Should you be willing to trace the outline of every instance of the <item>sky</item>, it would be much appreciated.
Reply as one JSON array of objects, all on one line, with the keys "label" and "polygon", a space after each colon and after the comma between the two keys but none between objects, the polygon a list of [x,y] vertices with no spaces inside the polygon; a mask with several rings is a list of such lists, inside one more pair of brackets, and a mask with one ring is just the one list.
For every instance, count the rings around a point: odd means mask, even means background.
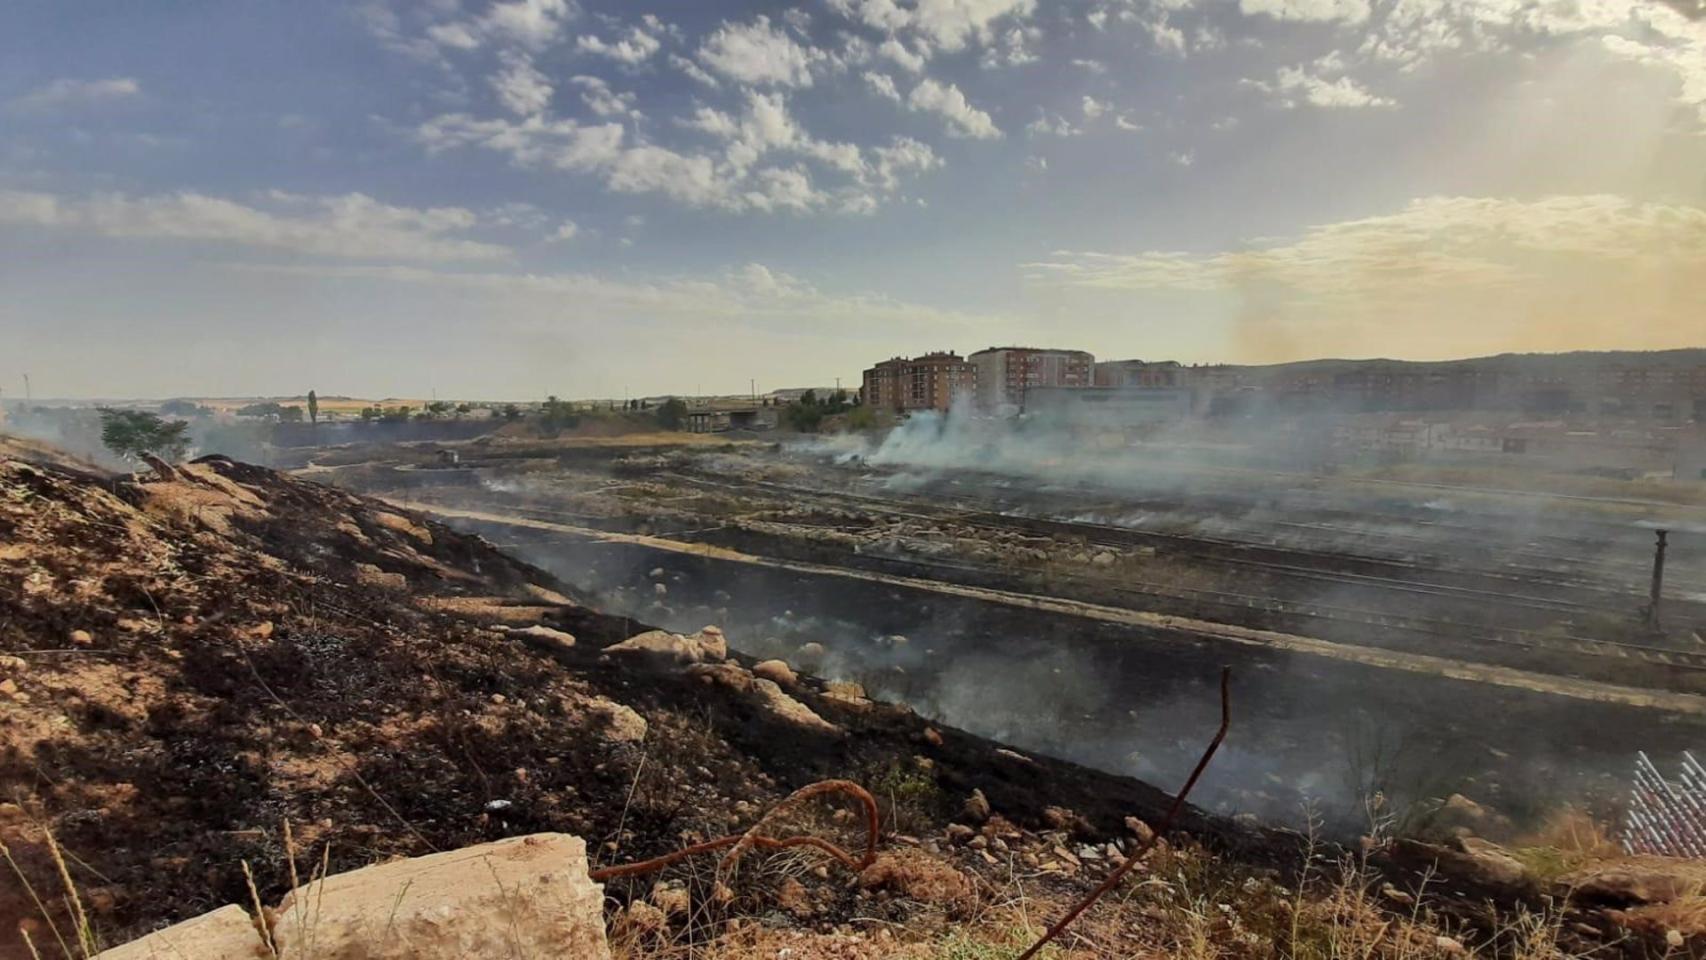
[{"label": "sky", "polygon": [[893,355],[1018,343],[1090,350],[1100,358],[1259,363],[1318,357],[1448,358],[1501,352],[1706,346],[1706,6],[1695,0],[809,0],[792,4],[664,0],[358,0],[95,2],[12,0],[0,28],[0,390],[15,398],[27,372],[37,396],[163,397],[298,394],[515,399],[729,392],[858,381],[861,369]]}]

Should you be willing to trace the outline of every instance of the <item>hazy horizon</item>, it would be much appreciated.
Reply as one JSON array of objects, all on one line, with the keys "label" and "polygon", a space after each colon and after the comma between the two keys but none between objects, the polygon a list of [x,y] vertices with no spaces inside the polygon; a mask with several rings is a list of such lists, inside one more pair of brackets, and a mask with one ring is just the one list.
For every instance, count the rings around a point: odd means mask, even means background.
[{"label": "hazy horizon", "polygon": [[1100,358],[1262,363],[1322,357],[1448,359],[1512,352],[1690,347],[1706,342],[1706,19],[1688,0],[1527,3],[1517,0],[897,0],[618,4],[601,0],[395,1],[89,9],[31,0],[8,12],[0,60],[0,388],[17,398],[27,371],[39,397],[347,395],[510,399],[718,394],[832,383],[886,357],[1011,342],[1088,349]]}]

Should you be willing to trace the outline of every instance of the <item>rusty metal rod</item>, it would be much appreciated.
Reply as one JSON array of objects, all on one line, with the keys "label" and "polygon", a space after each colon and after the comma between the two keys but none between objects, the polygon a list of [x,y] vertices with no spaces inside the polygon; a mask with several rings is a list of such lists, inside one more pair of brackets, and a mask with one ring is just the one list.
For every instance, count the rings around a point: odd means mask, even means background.
[{"label": "rusty metal rod", "polygon": [[[725,857],[724,864],[729,865],[751,846],[774,850],[808,846],[824,852],[853,870],[860,871],[874,862],[880,833],[880,816],[875,799],[861,786],[846,780],[827,780],[813,783],[794,792],[771,808],[747,831],[710,840],[652,859],[590,871],[589,878],[595,882],[652,872],[693,856],[729,847],[737,848]],[[813,836],[799,836],[781,839],[760,835],[755,832],[780,809],[800,800],[828,792],[840,792],[853,796],[863,805],[866,814],[867,844],[864,856],[859,859],[829,841]]]},{"label": "rusty metal rod", "polygon": [[1083,913],[1109,891],[1116,887],[1150,850],[1159,838],[1171,828],[1186,799],[1223,741],[1230,725],[1230,699],[1229,686],[1231,667],[1223,667],[1220,684],[1222,716],[1219,728],[1158,827],[1154,829],[1149,840],[1133,851],[1132,855],[1094,890],[1075,906],[1016,960],[1030,960],[1045,946],[1052,941]]}]

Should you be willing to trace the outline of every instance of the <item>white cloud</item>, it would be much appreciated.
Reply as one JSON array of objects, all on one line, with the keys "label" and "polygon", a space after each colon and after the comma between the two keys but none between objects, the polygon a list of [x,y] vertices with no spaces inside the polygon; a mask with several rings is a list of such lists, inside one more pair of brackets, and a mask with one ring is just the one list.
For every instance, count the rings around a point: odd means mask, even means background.
[{"label": "white cloud", "polygon": [[578,16],[579,8],[570,0],[506,0],[493,4],[480,16],[431,24],[425,28],[426,45],[405,36],[403,19],[380,0],[363,4],[361,10],[370,30],[391,48],[420,59],[430,59],[430,45],[464,51],[478,48],[487,41],[518,45],[537,52],[553,44],[560,38],[564,25]]},{"label": "white cloud", "polygon": [[720,82],[696,63],[689,59],[676,54],[670,54],[669,59],[670,64],[689,78],[705,86],[715,89],[720,87]]},{"label": "white cloud", "polygon": [[1358,24],[1368,21],[1370,14],[1369,0],[1239,0],[1239,9],[1246,15],[1266,15],[1279,20],[1309,22],[1341,22],[1351,24]]},{"label": "white cloud", "polygon": [[[926,146],[900,138],[866,156],[858,145],[816,139],[799,126],[789,112],[784,94],[747,90],[745,108],[738,117],[705,105],[675,124],[716,137],[721,152],[681,151],[646,142],[628,143],[621,125],[610,123],[592,125],[533,116],[517,122],[500,119],[481,120],[462,114],[443,115],[419,127],[415,136],[431,152],[473,146],[504,154],[519,166],[599,175],[608,189],[622,193],[657,193],[691,206],[741,211],[814,211],[869,212],[898,187],[901,175],[929,170],[939,163]],[[778,153],[815,163],[831,177],[831,186],[820,185],[803,165],[765,165]],[[611,112],[631,102],[611,94],[596,77],[577,77],[574,81],[589,97],[613,97]]]},{"label": "white cloud", "polygon": [[1086,119],[1093,120],[1099,117],[1110,109],[1110,105],[1106,102],[1097,100],[1089,95],[1083,95],[1081,104],[1082,112]]},{"label": "white cloud", "polygon": [[479,21],[486,33],[536,48],[544,47],[557,39],[565,22],[574,18],[578,13],[578,8],[568,0],[510,0],[494,4]]},{"label": "white cloud", "polygon": [[635,25],[613,42],[607,42],[594,35],[582,35],[577,38],[576,47],[580,51],[606,57],[629,66],[637,65],[647,60],[661,48],[661,40]]},{"label": "white cloud", "polygon": [[876,52],[910,72],[916,73],[922,71],[926,64],[927,56],[910,50],[896,38],[888,37],[876,48]]},{"label": "white cloud", "polygon": [[1039,117],[1026,126],[1027,135],[1031,137],[1046,136],[1053,136],[1065,138],[1084,134],[1083,128],[1075,126],[1063,116],[1057,114],[1051,115],[1047,111],[1039,110]]},{"label": "white cloud", "polygon": [[547,239],[552,242],[565,242],[573,239],[581,232],[579,227],[573,220],[565,220],[558,227]]},{"label": "white cloud", "polygon": [[877,147],[872,151],[875,157],[874,170],[875,181],[883,188],[891,191],[898,188],[904,175],[921,173],[940,167],[942,162],[929,145],[911,138],[900,137],[894,139],[890,145]]},{"label": "white cloud", "polygon": [[902,99],[893,79],[888,75],[867,70],[862,76],[869,87],[880,96],[898,102]]},{"label": "white cloud", "polygon": [[1041,58],[1032,50],[1032,45],[1042,39],[1042,30],[1036,26],[1019,25],[1007,29],[991,42],[980,59],[980,66],[985,69],[994,69],[1006,66],[1020,66],[1036,62]]},{"label": "white cloud", "polygon": [[601,117],[628,117],[637,118],[643,116],[634,106],[637,97],[631,92],[614,92],[602,78],[588,75],[576,75],[569,81],[580,89],[582,101],[595,114]]},{"label": "white cloud", "polygon": [[743,84],[756,86],[769,85],[806,87],[812,84],[812,65],[824,59],[824,54],[817,49],[800,45],[786,33],[773,27],[768,17],[760,15],[750,24],[723,24],[704,41],[698,52],[698,59],[712,71]]},{"label": "white cloud", "polygon": [[129,77],[114,77],[105,79],[83,80],[68,78],[56,79],[41,87],[13,99],[10,103],[15,106],[29,108],[45,108],[110,101],[138,96],[141,91],[139,81]]},{"label": "white cloud", "polygon": [[282,250],[300,254],[370,260],[476,261],[503,258],[510,252],[505,247],[454,236],[478,225],[475,213],[460,207],[415,208],[386,205],[365,195],[309,196],[275,192],[264,195],[264,205],[251,205],[191,192],[134,197],[114,193],[71,198],[40,192],[0,191],[0,225],[60,230],[106,237],[216,242]]},{"label": "white cloud", "polygon": [[829,6],[845,17],[886,32],[915,31],[946,52],[956,52],[972,41],[986,45],[995,35],[994,25],[1005,18],[1020,20],[1030,17],[1036,9],[1036,0],[921,0],[905,7],[894,0],[828,0]]},{"label": "white cloud", "polygon": [[1128,116],[1122,114],[1115,117],[1115,124],[1117,128],[1123,131],[1134,132],[1139,132],[1144,129],[1142,125],[1131,120]]},{"label": "white cloud", "polygon": [[501,70],[490,78],[490,82],[500,102],[507,109],[520,116],[531,116],[544,113],[549,107],[554,91],[547,77],[534,66],[530,57],[523,53],[507,52],[501,59]]},{"label": "white cloud", "polygon": [[1343,70],[1342,60],[1335,52],[1318,59],[1313,64],[1279,68],[1274,84],[1253,84],[1259,88],[1278,93],[1284,106],[1293,107],[1301,101],[1320,108],[1346,109],[1395,106],[1393,99],[1375,95],[1346,75],[1333,76]]},{"label": "white cloud", "polygon": [[962,92],[953,84],[942,84],[931,78],[924,78],[909,94],[907,104],[911,110],[937,114],[947,121],[950,136],[984,139],[998,138],[1002,135],[989,114],[969,104]]},{"label": "white cloud", "polygon": [[1118,254],[1062,251],[1025,267],[1030,280],[1050,286],[1112,291],[1169,290],[1236,293],[1243,312],[1259,321],[1271,342],[1276,329],[1296,344],[1329,335],[1344,347],[1386,354],[1463,355],[1527,344],[1527,349],[1579,348],[1586,342],[1678,341],[1677,332],[1706,299],[1706,208],[1640,202],[1613,195],[1579,195],[1537,199],[1437,197],[1419,199],[1393,213],[1314,226],[1292,238],[1254,242],[1249,248],[1205,253],[1161,252]]}]

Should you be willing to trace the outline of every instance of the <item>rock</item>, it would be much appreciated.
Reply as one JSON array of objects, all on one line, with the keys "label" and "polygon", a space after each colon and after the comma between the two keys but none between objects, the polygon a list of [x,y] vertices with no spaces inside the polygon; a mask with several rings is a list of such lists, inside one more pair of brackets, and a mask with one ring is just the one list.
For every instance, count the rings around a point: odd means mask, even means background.
[{"label": "rock", "polygon": [[588,879],[584,842],[566,834],[536,834],[354,870],[299,889],[281,902],[276,930],[291,957],[294,916],[312,917],[316,960],[445,959],[475,956],[557,956],[609,960],[602,914],[602,888]]},{"label": "rock", "polygon": [[1139,846],[1151,842],[1155,835],[1153,830],[1148,824],[1134,816],[1127,816],[1124,820],[1124,824],[1128,830],[1135,838]]},{"label": "rock", "polygon": [[778,659],[760,661],[754,666],[752,671],[755,676],[770,680],[782,687],[793,687],[798,681],[797,676],[787,663]]},{"label": "rock", "polygon": [[89,646],[93,644],[93,638],[89,631],[80,629],[70,631],[69,640],[74,646]]},{"label": "rock", "polygon": [[941,747],[943,744],[943,738],[939,731],[932,727],[926,727],[921,735],[924,741],[930,745],[936,747]]},{"label": "rock", "polygon": [[355,579],[360,583],[366,586],[384,589],[401,590],[408,589],[408,579],[400,573],[387,573],[375,565],[364,563],[357,563],[355,567]]},{"label": "rock", "polygon": [[602,697],[596,697],[589,706],[589,713],[600,726],[607,739],[619,743],[638,743],[644,740],[648,730],[648,724],[644,717],[628,706]]},{"label": "rock", "polygon": [[661,567],[655,567],[648,574],[649,578],[655,580],[662,579],[665,575],[665,570]]},{"label": "rock", "polygon": [[672,883],[660,882],[654,886],[649,896],[649,901],[667,916],[676,916],[685,917],[691,913],[691,897],[688,890],[678,882]]},{"label": "rock", "polygon": [[1496,840],[1504,839],[1510,836],[1513,830],[1511,822],[1507,817],[1461,794],[1453,794],[1447,798],[1427,824],[1426,833],[1431,836],[1446,839],[1470,835]]},{"label": "rock", "polygon": [[23,658],[9,655],[0,655],[0,674],[15,675],[27,672],[29,665]]},{"label": "rock", "polygon": [[919,851],[903,850],[879,855],[876,861],[859,874],[858,884],[864,890],[886,890],[909,899],[959,910],[969,909],[975,899],[974,888],[970,881],[956,869]]},{"label": "rock", "polygon": [[1091,561],[1094,566],[1101,567],[1107,567],[1111,566],[1115,563],[1117,558],[1112,552],[1105,551],[1096,554]]},{"label": "rock", "polygon": [[816,912],[805,886],[793,877],[787,877],[778,889],[775,896],[776,906],[797,918],[804,919]]},{"label": "rock", "polygon": [[990,803],[980,789],[974,789],[962,808],[962,817],[974,823],[983,823],[989,819],[992,811]]},{"label": "rock", "polygon": [[497,628],[509,636],[518,638],[532,648],[548,653],[564,652],[573,648],[577,640],[572,634],[542,625],[537,624],[522,628],[501,627]]},{"label": "rock", "polygon": [[664,597],[668,595],[668,588],[666,584],[660,582],[653,584],[653,591],[655,596],[660,597]]},{"label": "rock", "polygon": [[1094,829],[1088,821],[1076,812],[1059,806],[1047,806],[1042,813],[1043,820],[1052,829],[1065,831],[1078,836],[1088,836],[1095,833]]},{"label": "rock", "polygon": [[198,960],[253,960],[270,955],[249,913],[238,905],[228,905],[98,954],[96,960],[154,960],[160,958],[194,957]]},{"label": "rock", "polygon": [[848,704],[858,706],[864,706],[869,704],[864,687],[858,683],[846,681],[833,681],[825,685],[824,693],[826,697]]},{"label": "rock", "polygon": [[827,733],[841,734],[840,728],[817,714],[804,704],[785,693],[775,682],[765,678],[754,678],[753,691],[759,698],[765,710],[780,719],[801,727]]},{"label": "rock", "polygon": [[727,654],[727,644],[720,630],[710,635],[703,631],[690,637],[661,630],[652,630],[631,637],[606,649],[607,653],[627,655],[632,654],[649,655],[670,660],[680,664],[689,664],[724,660]]},{"label": "rock", "polygon": [[1579,901],[1631,905],[1669,903],[1694,894],[1706,881],[1706,871],[1696,862],[1654,857],[1633,857],[1574,872],[1559,879],[1559,886],[1567,885]]},{"label": "rock", "polygon": [[946,833],[947,839],[951,842],[957,844],[963,844],[968,842],[976,835],[976,831],[972,828],[963,824],[954,823],[947,826]]},{"label": "rock", "polygon": [[0,681],[0,694],[9,697],[16,697],[19,693],[19,688],[15,681],[10,678],[6,678]]},{"label": "rock", "polygon": [[662,910],[643,900],[636,899],[618,916],[614,932],[618,939],[634,939],[661,934],[667,928],[667,919]]},{"label": "rock", "polygon": [[707,625],[694,635],[701,647],[709,657],[720,660],[726,659],[728,654],[728,646],[725,635],[720,627],[713,625]]},{"label": "rock", "polygon": [[1435,939],[1435,947],[1446,955],[1462,955],[1466,953],[1467,949],[1464,944],[1454,938],[1444,935],[1437,935]]},{"label": "rock", "polygon": [[795,660],[803,670],[809,673],[818,673],[827,657],[827,650],[823,644],[815,641],[804,644],[798,649]]}]

